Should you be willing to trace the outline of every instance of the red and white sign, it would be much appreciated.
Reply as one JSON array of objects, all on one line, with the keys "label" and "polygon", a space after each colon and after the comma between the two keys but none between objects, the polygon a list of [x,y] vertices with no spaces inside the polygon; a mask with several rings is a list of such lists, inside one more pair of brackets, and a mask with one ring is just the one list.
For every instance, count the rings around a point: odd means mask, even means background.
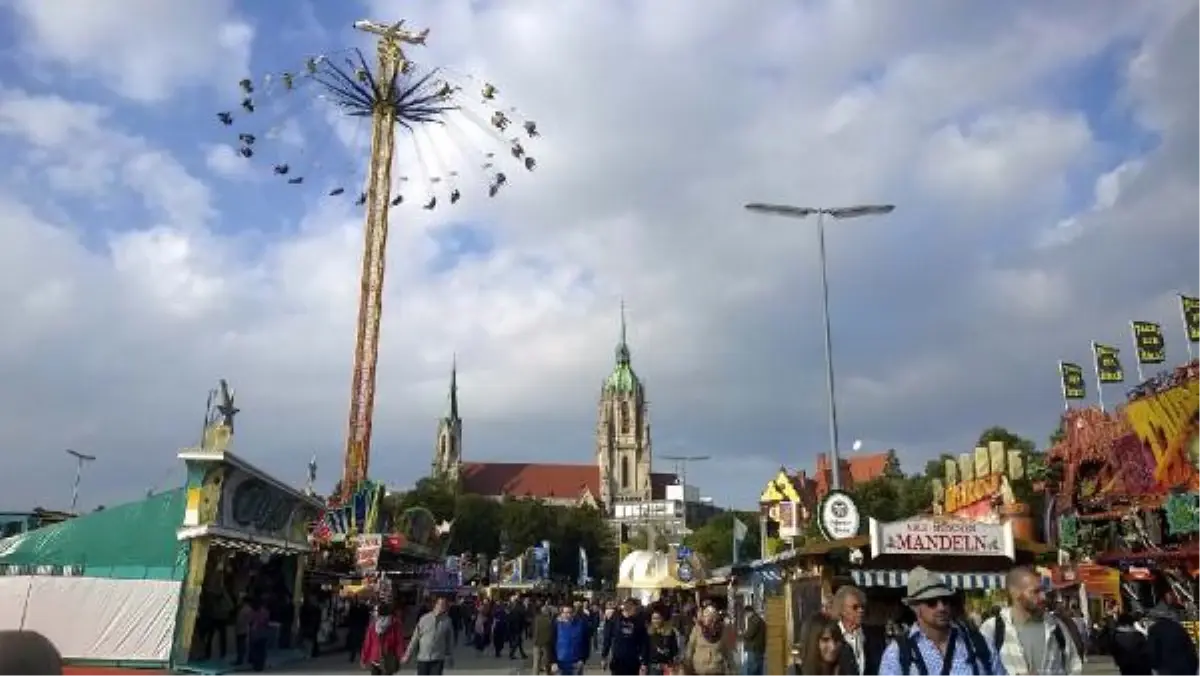
[{"label": "red and white sign", "polygon": [[872,557],[887,555],[954,556],[1002,556],[1015,560],[1015,547],[1011,523],[995,524],[952,518],[917,518],[896,522],[882,523],[872,518],[869,522],[870,542]]},{"label": "red and white sign", "polygon": [[377,569],[384,538],[378,534],[357,535],[355,553],[357,570],[364,572],[371,572]]}]

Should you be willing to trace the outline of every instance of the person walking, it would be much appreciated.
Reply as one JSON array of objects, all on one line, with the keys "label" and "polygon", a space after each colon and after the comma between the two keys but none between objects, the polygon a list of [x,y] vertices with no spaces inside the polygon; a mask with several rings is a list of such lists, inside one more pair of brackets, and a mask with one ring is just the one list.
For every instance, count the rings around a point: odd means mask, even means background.
[{"label": "person walking", "polygon": [[844,585],[837,590],[830,605],[830,609],[838,623],[842,634],[841,665],[839,673],[862,676],[877,674],[884,645],[882,637],[876,632],[868,632],[864,625],[866,609],[866,595],[859,588],[849,585]]},{"label": "person walking", "polygon": [[1027,567],[1012,568],[1005,578],[1010,604],[982,623],[979,632],[989,639],[1007,673],[1013,676],[1032,674],[1054,675],[1081,674],[1083,669],[1082,659],[1074,641],[1070,639],[1069,629],[1061,619],[1047,610],[1045,590],[1040,576]]},{"label": "person walking", "polygon": [[448,602],[444,597],[438,597],[435,602],[433,608],[419,618],[410,641],[401,661],[406,664],[416,657],[416,673],[420,675],[441,675],[448,664],[452,666],[455,641],[452,623],[447,614]]},{"label": "person walking", "polygon": [[743,667],[743,673],[749,676],[760,676],[764,674],[765,664],[766,638],[766,629],[765,622],[753,607],[747,606],[745,611],[746,616],[745,625],[741,638],[745,653],[745,661]]},{"label": "person walking", "polygon": [[1175,592],[1169,590],[1162,593],[1158,604],[1147,614],[1150,623],[1146,633],[1146,651],[1148,660],[1144,667],[1149,669],[1153,674],[1196,674],[1200,668],[1198,664],[1197,647],[1191,636],[1181,623]]},{"label": "person walking", "polygon": [[726,628],[716,608],[712,606],[706,606],[702,610],[689,638],[685,650],[683,662],[690,673],[701,675],[726,675],[735,673],[734,668],[736,663],[726,633]]},{"label": "person walking", "polygon": [[1006,671],[986,637],[978,632],[953,621],[956,592],[947,585],[941,576],[922,567],[915,567],[909,574],[904,602],[914,611],[916,620],[908,632],[890,643],[882,655],[879,672],[880,676],[901,676],[939,674],[943,676],[977,676],[984,674],[1006,676]]},{"label": "person walking", "polygon": [[602,665],[607,665],[612,675],[636,675],[647,666],[649,647],[648,631],[637,602],[632,599],[625,599],[620,610],[606,626],[601,655]]},{"label": "person walking", "polygon": [[553,624],[552,634],[550,642],[551,653],[548,659],[551,673],[571,676],[580,674],[588,655],[588,637],[586,620],[576,615],[573,606],[569,603],[564,603],[560,609],[559,616]]},{"label": "person walking", "polygon": [[398,673],[401,657],[405,650],[400,613],[387,604],[377,609],[375,618],[370,623],[365,635],[361,652],[361,665],[375,675],[388,675]]},{"label": "person walking", "polygon": [[532,633],[533,659],[532,670],[533,674],[546,674],[550,672],[551,658],[554,652],[554,610],[552,604],[545,602],[537,608],[531,623]]},{"label": "person walking", "polygon": [[524,642],[528,619],[525,605],[519,597],[514,596],[509,610],[507,629],[508,633],[509,657],[511,661],[517,659],[517,653],[520,652],[520,659],[524,660],[528,658],[524,648]]}]

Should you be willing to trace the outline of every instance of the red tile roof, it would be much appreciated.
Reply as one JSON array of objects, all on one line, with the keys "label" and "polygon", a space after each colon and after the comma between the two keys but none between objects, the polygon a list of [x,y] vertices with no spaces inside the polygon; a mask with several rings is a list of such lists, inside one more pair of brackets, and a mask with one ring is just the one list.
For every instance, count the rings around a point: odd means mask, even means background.
[{"label": "red tile roof", "polygon": [[[598,500],[601,496],[599,469],[594,465],[577,464],[464,462],[460,474],[464,492],[488,496],[510,495],[517,497],[572,499],[581,496],[586,489]],[[675,481],[675,475],[668,473],[651,473],[652,498],[661,499],[665,492],[665,486]]]},{"label": "red tile roof", "polygon": [[[857,484],[865,483],[881,476],[886,469],[892,450],[878,453],[856,453],[849,457],[840,457],[843,489],[848,489]],[[796,476],[794,482],[799,492],[813,501],[813,506],[829,492],[832,481],[832,466],[827,454],[821,452],[817,457],[816,470],[811,477],[802,469]]]}]

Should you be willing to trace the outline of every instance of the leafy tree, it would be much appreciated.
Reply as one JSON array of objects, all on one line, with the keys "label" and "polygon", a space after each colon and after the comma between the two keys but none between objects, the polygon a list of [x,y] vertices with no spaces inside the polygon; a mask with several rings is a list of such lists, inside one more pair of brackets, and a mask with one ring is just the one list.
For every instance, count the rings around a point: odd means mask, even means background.
[{"label": "leafy tree", "polygon": [[564,577],[572,581],[577,579],[579,574],[579,558],[578,553],[581,548],[587,553],[589,574],[594,580],[611,580],[615,577],[617,565],[615,538],[612,530],[599,511],[589,507],[556,508],[558,520],[556,529],[551,539],[551,575]]},{"label": "leafy tree", "polygon": [[996,441],[1002,442],[1006,449],[1023,451],[1027,455],[1036,451],[1036,446],[1033,441],[1020,436],[1001,426],[993,426],[984,430],[980,435],[977,442],[977,446],[986,447],[989,442]]},{"label": "leafy tree", "polygon": [[501,526],[507,538],[509,556],[523,551],[538,544],[543,540],[550,539],[557,532],[558,517],[555,508],[549,506],[541,500],[516,498],[508,495],[501,504]]},{"label": "leafy tree", "polygon": [[741,520],[747,530],[746,538],[742,541],[739,553],[739,561],[747,562],[759,557],[761,547],[757,515],[750,513],[726,512],[715,517],[686,537],[684,543],[703,556],[708,566],[715,568],[733,563],[733,532],[735,520]]},{"label": "leafy tree", "polygon": [[945,479],[945,463],[948,461],[955,461],[956,457],[948,453],[943,453],[936,459],[928,461],[925,466],[924,476],[928,479]]},{"label": "leafy tree", "polygon": [[501,504],[491,498],[473,494],[461,494],[455,499],[454,522],[451,534],[450,552],[454,554],[468,553],[483,553],[490,556],[499,551],[503,517]]}]

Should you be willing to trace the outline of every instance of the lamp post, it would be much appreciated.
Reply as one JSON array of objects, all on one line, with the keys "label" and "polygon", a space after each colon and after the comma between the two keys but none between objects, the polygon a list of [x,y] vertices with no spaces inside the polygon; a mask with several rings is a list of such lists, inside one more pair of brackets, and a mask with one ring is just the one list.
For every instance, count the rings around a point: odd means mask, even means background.
[{"label": "lamp post", "polygon": [[84,464],[96,460],[96,456],[81,453],[71,449],[66,449],[65,452],[76,459],[76,472],[73,484],[70,512],[75,515],[78,500],[80,483]]},{"label": "lamp post", "polygon": [[824,222],[825,216],[840,220],[876,215],[885,215],[895,210],[895,204],[868,204],[834,208],[822,207],[808,207],[761,203],[745,204],[747,210],[758,213],[778,215],[800,219],[813,215],[817,215],[817,228],[821,282],[828,409],[829,440],[832,465],[832,488],[841,489],[841,470],[838,446],[838,428],[836,406],[834,371],[829,310],[829,300]]}]

